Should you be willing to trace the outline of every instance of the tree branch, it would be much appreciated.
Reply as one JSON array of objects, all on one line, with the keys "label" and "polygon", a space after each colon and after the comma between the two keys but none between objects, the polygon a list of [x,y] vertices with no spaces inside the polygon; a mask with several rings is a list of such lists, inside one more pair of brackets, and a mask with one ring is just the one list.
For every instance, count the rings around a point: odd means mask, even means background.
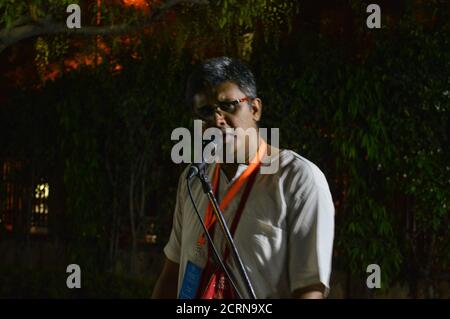
[{"label": "tree branch", "polygon": [[28,22],[29,18],[25,17],[21,18],[10,28],[0,30],[0,53],[10,46],[25,39],[41,35],[64,34],[89,36],[102,35],[113,35],[124,34],[138,31],[153,23],[162,17],[164,13],[173,7],[182,2],[198,4],[208,4],[208,0],[168,0],[163,4],[150,12],[149,16],[144,19],[132,24],[126,23],[118,25],[100,26],[89,26],[71,29],[67,28],[66,24],[53,21],[50,17],[32,23],[23,25],[22,22]]}]

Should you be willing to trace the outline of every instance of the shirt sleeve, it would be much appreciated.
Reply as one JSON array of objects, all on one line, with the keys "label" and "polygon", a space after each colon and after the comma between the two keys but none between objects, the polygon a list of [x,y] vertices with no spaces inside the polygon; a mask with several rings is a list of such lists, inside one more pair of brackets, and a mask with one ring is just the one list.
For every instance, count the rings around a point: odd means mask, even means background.
[{"label": "shirt sleeve", "polygon": [[306,164],[302,173],[301,171],[300,177],[293,179],[290,187],[293,191],[289,208],[288,216],[289,232],[289,243],[288,252],[289,258],[288,267],[291,292],[297,289],[320,283],[325,286],[325,296],[327,296],[329,291],[329,283],[331,271],[332,253],[334,234],[334,207],[331,194],[325,177],[319,169]]},{"label": "shirt sleeve", "polygon": [[182,174],[179,179],[178,183],[176,201],[175,208],[173,216],[173,221],[171,233],[168,241],[164,248],[164,252],[167,258],[172,261],[176,263],[180,262],[181,243],[182,233],[182,197],[183,190],[182,183],[184,174]]}]

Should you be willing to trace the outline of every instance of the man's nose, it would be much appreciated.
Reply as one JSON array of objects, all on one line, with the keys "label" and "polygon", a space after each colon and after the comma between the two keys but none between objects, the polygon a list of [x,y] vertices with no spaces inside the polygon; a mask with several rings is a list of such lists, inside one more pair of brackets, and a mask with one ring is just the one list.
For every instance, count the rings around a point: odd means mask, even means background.
[{"label": "man's nose", "polygon": [[227,124],[224,113],[221,110],[217,109],[215,111],[214,118],[215,116],[214,120],[215,126],[219,128],[223,128],[227,127]]}]

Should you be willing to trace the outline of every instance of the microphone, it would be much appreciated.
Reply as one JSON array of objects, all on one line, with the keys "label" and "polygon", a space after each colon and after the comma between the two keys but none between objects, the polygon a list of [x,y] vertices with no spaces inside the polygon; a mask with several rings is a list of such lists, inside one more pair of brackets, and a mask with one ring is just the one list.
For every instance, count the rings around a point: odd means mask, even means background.
[{"label": "microphone", "polygon": [[[186,179],[189,180],[196,176],[205,169],[207,162],[215,156],[215,153],[217,149],[217,144],[214,139],[215,139],[214,135],[210,140],[207,140],[203,141],[202,154],[202,162],[200,163],[192,163],[187,174]],[[213,151],[209,153],[213,156],[209,157],[208,158],[206,162],[204,156],[203,158],[204,149],[211,144],[212,150]]]}]

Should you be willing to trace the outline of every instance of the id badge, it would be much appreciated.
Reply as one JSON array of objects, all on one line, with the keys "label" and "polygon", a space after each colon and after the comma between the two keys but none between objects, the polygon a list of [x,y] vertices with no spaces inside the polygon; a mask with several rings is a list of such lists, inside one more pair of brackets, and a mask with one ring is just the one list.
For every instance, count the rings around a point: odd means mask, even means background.
[{"label": "id badge", "polygon": [[192,262],[188,260],[184,274],[182,286],[179,295],[178,299],[195,299],[196,295],[200,282],[203,269],[197,265]]}]

